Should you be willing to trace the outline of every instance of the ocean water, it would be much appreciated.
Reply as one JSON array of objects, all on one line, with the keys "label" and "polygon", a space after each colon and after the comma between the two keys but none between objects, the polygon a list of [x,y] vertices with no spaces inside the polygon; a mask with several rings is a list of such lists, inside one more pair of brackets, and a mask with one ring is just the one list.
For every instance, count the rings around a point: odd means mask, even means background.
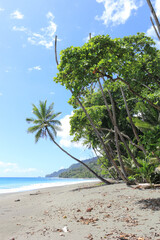
[{"label": "ocean water", "polygon": [[95,181],[97,180],[89,179],[74,179],[52,178],[34,177],[0,177],[0,194],[5,193],[9,193],[26,191],[44,188],[51,187],[62,186],[74,184],[79,183],[81,183]]}]

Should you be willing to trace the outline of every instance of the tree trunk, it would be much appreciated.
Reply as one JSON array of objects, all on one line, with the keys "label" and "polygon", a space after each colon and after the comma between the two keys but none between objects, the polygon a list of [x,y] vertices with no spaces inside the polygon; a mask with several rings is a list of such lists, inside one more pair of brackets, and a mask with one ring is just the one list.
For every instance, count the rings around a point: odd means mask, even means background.
[{"label": "tree trunk", "polygon": [[46,126],[46,130],[51,139],[58,148],[59,148],[65,153],[76,161],[83,165],[84,166],[91,172],[96,176],[96,178],[100,179],[100,180],[106,184],[111,184],[110,182],[100,176],[96,173],[89,167],[87,166],[89,165],[87,165],[83,162],[76,158],[70,154],[59,145],[54,139],[52,135]]},{"label": "tree trunk", "polygon": [[[110,110],[104,94],[102,86],[99,80],[100,91],[101,90],[104,101],[105,104],[111,120],[113,125],[114,126],[116,126],[116,130],[121,140],[124,144],[126,148],[126,149],[133,160],[136,166],[139,167],[140,167],[140,165],[135,158],[127,144],[122,135],[120,131],[116,125],[115,125],[114,121],[112,114]],[[102,75],[103,80],[105,81],[104,77]],[[110,97],[111,98],[112,98],[111,94]],[[109,91],[108,92],[110,95]]]},{"label": "tree trunk", "polygon": [[77,96],[77,101],[78,101],[82,109],[86,115],[93,129],[99,140],[102,145],[104,151],[108,160],[110,161],[112,165],[115,169],[120,177],[128,184],[129,184],[129,181],[123,174],[119,169],[114,160],[107,149],[105,144],[102,138],[101,137],[99,132],[95,126],[95,125],[92,120],[88,113],[87,112],[85,108]]},{"label": "tree trunk", "polygon": [[[136,128],[132,120],[132,119],[128,106],[126,99],[125,94],[122,87],[120,87],[123,98],[125,105],[129,120],[134,134],[136,138],[138,143],[140,143],[140,140],[136,130]],[[143,152],[146,157],[146,152],[143,145],[140,145]]]},{"label": "tree trunk", "polygon": [[113,99],[111,95],[110,91],[108,91],[111,102],[112,107],[113,119],[114,126],[115,136],[116,147],[117,149],[117,153],[119,161],[122,171],[125,176],[126,178],[127,176],[127,175],[124,165],[121,155],[120,146],[119,147],[118,132],[118,128],[116,119],[115,106]]}]

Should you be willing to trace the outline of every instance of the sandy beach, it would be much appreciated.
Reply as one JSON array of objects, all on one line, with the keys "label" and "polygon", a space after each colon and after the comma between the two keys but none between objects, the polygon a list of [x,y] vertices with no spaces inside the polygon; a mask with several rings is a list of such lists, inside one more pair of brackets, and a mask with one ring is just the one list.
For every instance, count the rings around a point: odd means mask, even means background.
[{"label": "sandy beach", "polygon": [[27,239],[32,240],[80,240],[87,239],[92,240],[119,239],[123,240],[127,239],[136,240],[160,239],[160,189],[148,189],[142,190],[129,187],[122,183],[102,186],[97,186],[97,183],[84,183],[82,184],[50,188],[11,194],[0,194],[0,240],[23,240]]}]

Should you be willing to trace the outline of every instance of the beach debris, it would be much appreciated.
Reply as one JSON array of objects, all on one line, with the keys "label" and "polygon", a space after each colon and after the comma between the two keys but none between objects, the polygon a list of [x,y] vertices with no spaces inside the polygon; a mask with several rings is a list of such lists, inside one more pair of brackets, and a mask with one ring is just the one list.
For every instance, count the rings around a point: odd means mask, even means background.
[{"label": "beach debris", "polygon": [[15,238],[11,238],[10,240],[15,240]]},{"label": "beach debris", "polygon": [[56,229],[57,232],[63,232],[63,230],[61,229]]},{"label": "beach debris", "polygon": [[31,193],[30,196],[38,195],[42,193],[41,192],[37,192],[35,193]]},{"label": "beach debris", "polygon": [[64,215],[63,218],[66,219],[67,217],[68,216]]},{"label": "beach debris", "polygon": [[79,209],[77,209],[77,212],[81,212],[81,210]]},{"label": "beach debris", "polygon": [[94,208],[89,208],[85,211],[87,212],[91,212],[93,209]]},{"label": "beach debris", "polygon": [[21,199],[16,199],[15,202],[19,202],[20,200]]},{"label": "beach debris", "polygon": [[96,218],[97,219],[91,218],[84,218],[82,215],[82,218],[81,216],[79,220],[76,221],[78,222],[82,222],[84,224],[89,225],[90,223],[94,223],[98,221],[100,219]]},{"label": "beach debris", "polygon": [[65,226],[61,229],[57,228],[59,229],[56,229],[57,232],[65,232],[63,233],[71,232],[67,226]]},{"label": "beach debris", "polygon": [[134,189],[146,189],[155,188],[159,188],[160,186],[160,184],[153,184],[145,183],[141,183],[143,184],[139,184],[134,187]]},{"label": "beach debris", "polygon": [[59,235],[64,237],[66,236],[62,233],[59,234]]},{"label": "beach debris", "polygon": [[63,232],[70,232],[67,226],[65,226],[62,228]]},{"label": "beach debris", "polygon": [[127,234],[123,235],[120,235],[119,238],[121,240],[128,240],[129,235]]},{"label": "beach debris", "polygon": [[90,234],[86,237],[84,237],[90,240],[93,240],[93,236],[94,235]]}]

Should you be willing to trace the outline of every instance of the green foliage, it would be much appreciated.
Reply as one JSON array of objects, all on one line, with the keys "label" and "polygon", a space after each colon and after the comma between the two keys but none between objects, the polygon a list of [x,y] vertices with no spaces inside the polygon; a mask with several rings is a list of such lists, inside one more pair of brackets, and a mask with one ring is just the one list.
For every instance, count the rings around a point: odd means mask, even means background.
[{"label": "green foliage", "polygon": [[[79,167],[71,169],[60,174],[59,177],[64,178],[95,178],[95,176],[83,166],[79,166]],[[103,174],[101,173],[101,169],[100,165],[97,164],[97,162],[90,162],[92,163],[88,163],[88,166],[95,172],[100,176],[104,177],[108,177],[108,174]]]},{"label": "green foliage", "polygon": [[52,103],[47,109],[47,101],[40,101],[39,103],[39,107],[37,107],[33,104],[32,103],[33,109],[33,111],[32,111],[36,118],[26,118],[26,121],[33,124],[33,126],[28,128],[28,133],[35,133],[35,142],[38,142],[41,137],[45,137],[47,134],[47,128],[51,130],[49,130],[50,134],[50,137],[54,138],[55,135],[56,137],[57,131],[58,130],[60,130],[59,126],[61,126],[61,125],[60,121],[56,120],[55,118],[61,114],[60,112],[56,113],[54,113],[53,108],[54,103]]},{"label": "green foliage", "polygon": [[[158,179],[157,178],[157,173],[156,175],[155,170],[158,165],[158,163],[152,163],[151,161],[147,160],[139,160],[139,161],[141,165],[141,167],[139,168],[135,168],[134,171],[134,175],[133,173],[132,178],[136,179],[136,181],[141,182],[157,183]],[[159,176],[159,182],[160,180],[160,174]]]},{"label": "green foliage", "polygon": [[[118,170],[121,169],[123,163],[128,176],[133,180],[134,176],[139,181],[152,181],[155,165],[150,165],[147,159],[151,156],[158,160],[160,155],[160,130],[159,126],[160,116],[160,102],[159,100],[160,92],[159,88],[160,84],[160,51],[155,48],[153,40],[142,33],[136,34],[138,35],[112,39],[108,36],[96,36],[90,40],[81,47],[69,47],[61,52],[61,60],[58,69],[59,71],[54,81],[63,85],[70,91],[72,95],[69,102],[75,110],[70,122],[71,126],[71,130],[70,134],[74,136],[73,141],[83,140],[84,145],[100,150],[105,156],[102,165],[105,171],[116,177]],[[105,149],[99,137],[100,136],[109,152],[112,157],[106,160],[106,154]],[[118,137],[118,145],[116,142],[115,128],[119,130]],[[121,88],[122,86],[126,99],[126,103],[122,96]],[[138,169],[136,165],[137,158],[142,166]],[[116,173],[112,168],[111,163],[117,166]],[[92,124],[85,112],[87,112],[92,121]],[[113,113],[115,110],[115,119],[113,122]],[[93,124],[97,130],[98,134],[93,127]],[[130,115],[129,117],[127,111],[127,107]],[[123,135],[124,141],[120,135]]]}]

